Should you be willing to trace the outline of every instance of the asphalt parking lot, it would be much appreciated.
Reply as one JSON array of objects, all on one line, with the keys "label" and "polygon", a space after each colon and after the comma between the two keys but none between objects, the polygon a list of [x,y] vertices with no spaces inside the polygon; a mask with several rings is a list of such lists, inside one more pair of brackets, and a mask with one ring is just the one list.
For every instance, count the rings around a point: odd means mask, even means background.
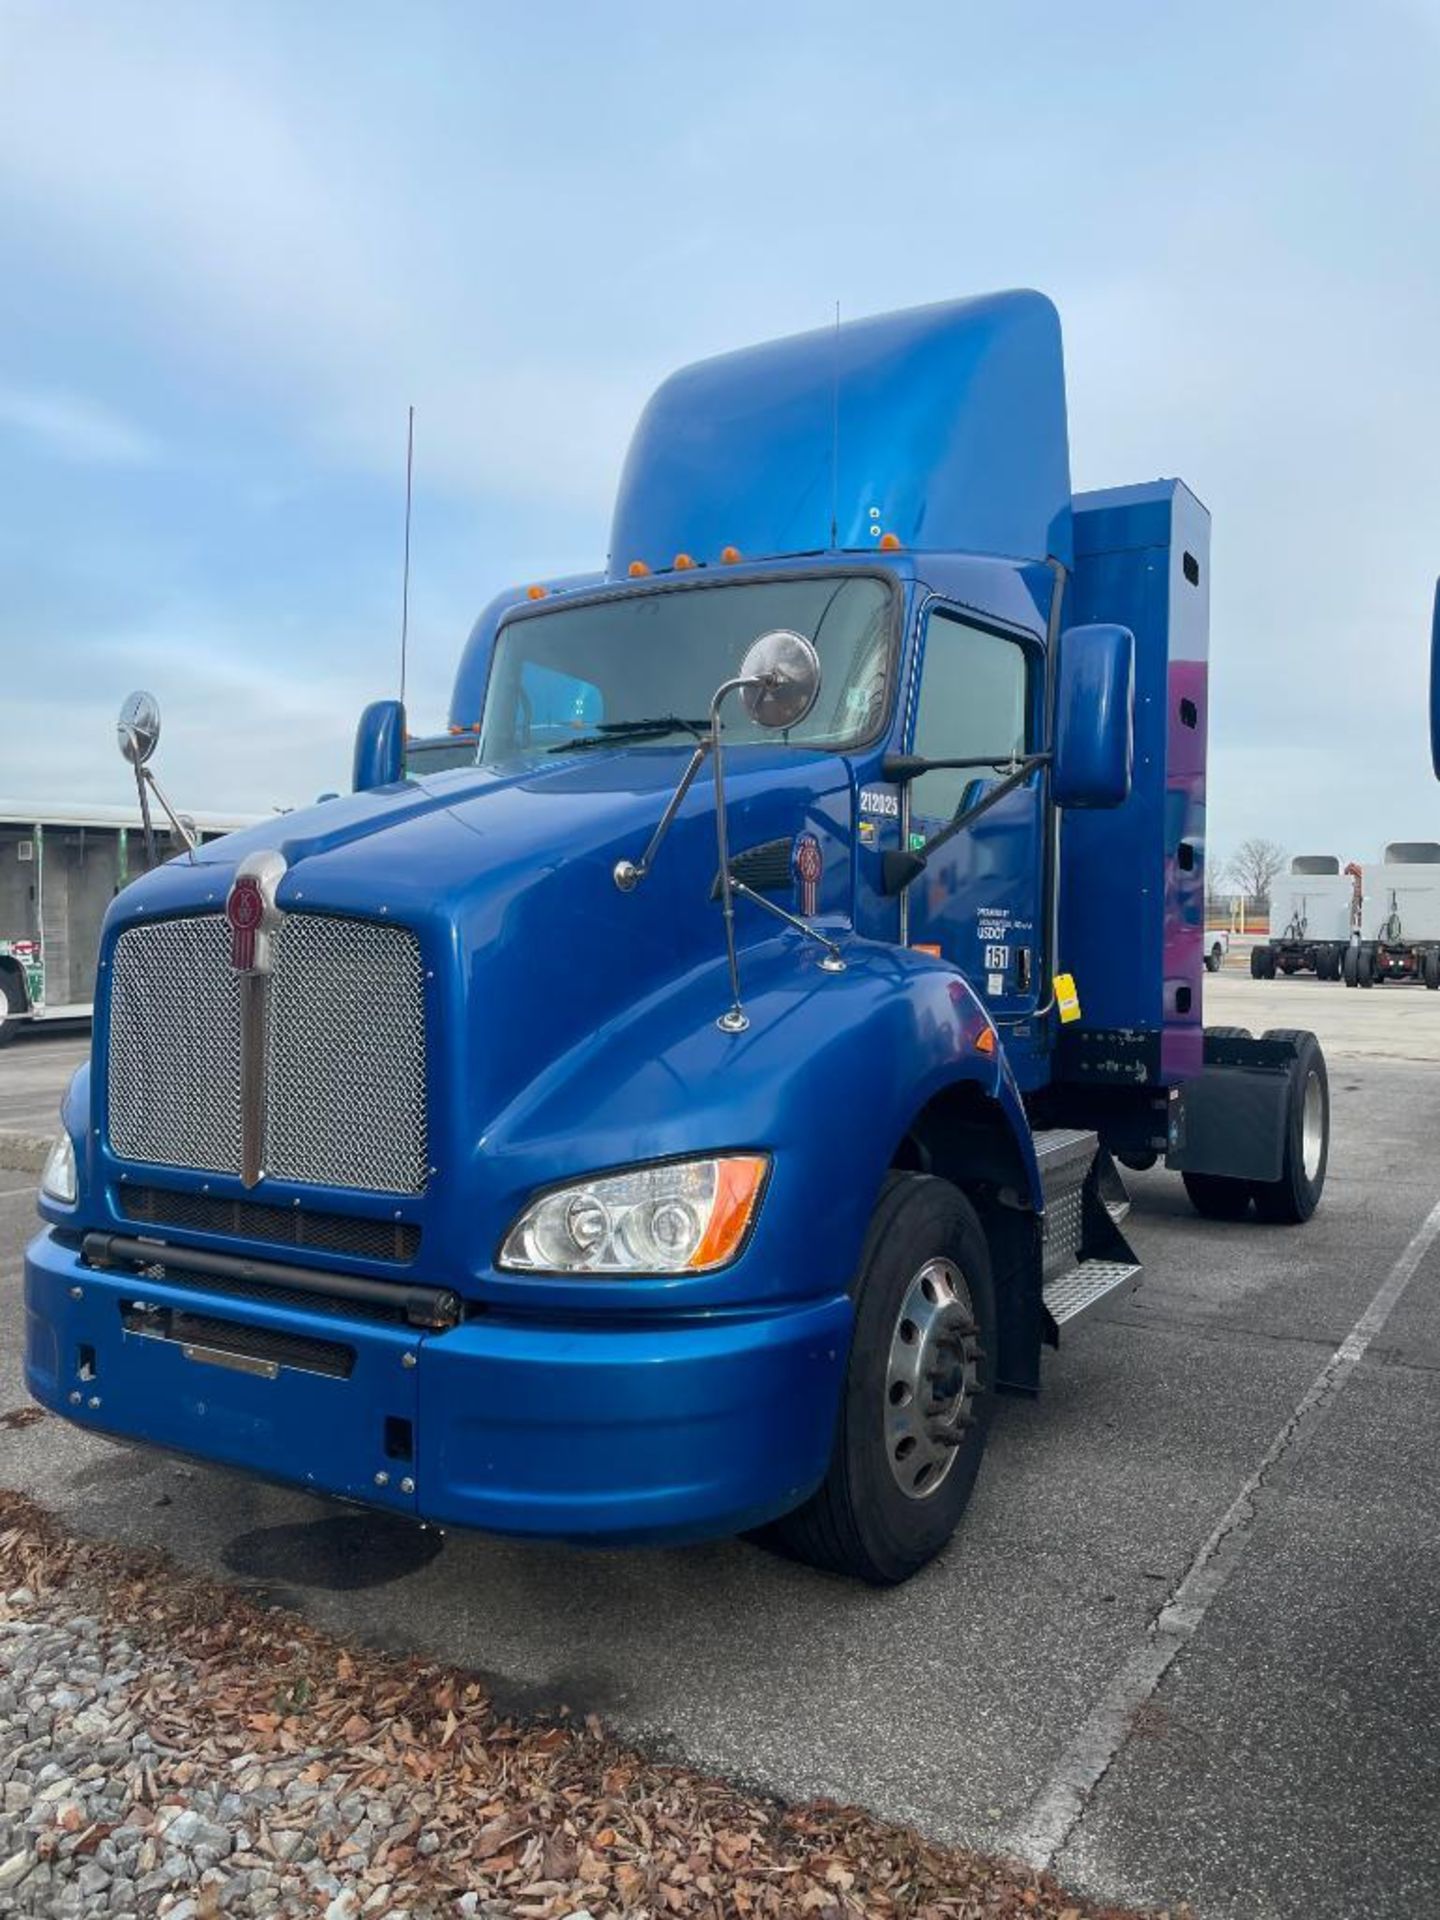
[{"label": "asphalt parking lot", "polygon": [[[1135,1177],[1131,1229],[1148,1271],[1140,1293],[1079,1327],[1050,1361],[1040,1400],[1004,1403],[973,1507],[949,1554],[902,1591],[879,1595],[776,1561],[743,1542],[664,1552],[586,1554],[469,1536],[439,1538],[212,1471],[122,1450],[51,1420],[0,1435],[0,1482],[28,1491],[84,1531],[146,1544],[288,1599],[334,1629],[475,1666],[517,1703],[567,1701],[691,1759],[795,1795],[826,1794],[915,1822],[938,1837],[1044,1857],[1077,1889],[1138,1901],[1191,1900],[1202,1920],[1440,1911],[1440,1242],[1440,1171],[1430,1146],[1440,1115],[1440,995],[1390,986],[1365,994],[1306,980],[1254,984],[1230,971],[1206,985],[1210,1022],[1316,1027],[1330,1053],[1335,1131],[1323,1212],[1304,1230],[1200,1223],[1163,1173]],[[19,1371],[19,1254],[31,1224],[31,1178],[0,1172],[0,1414],[24,1403]],[[0,1130],[48,1122],[77,1044],[38,1035],[0,1055]]]}]

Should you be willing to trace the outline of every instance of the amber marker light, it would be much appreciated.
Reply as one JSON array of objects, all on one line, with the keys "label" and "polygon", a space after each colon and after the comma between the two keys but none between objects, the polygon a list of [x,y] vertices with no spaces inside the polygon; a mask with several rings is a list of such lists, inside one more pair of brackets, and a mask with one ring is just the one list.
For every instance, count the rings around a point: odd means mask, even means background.
[{"label": "amber marker light", "polygon": [[451,724],[448,728],[449,734],[453,736],[462,734],[465,730],[462,726],[455,724]]},{"label": "amber marker light", "polygon": [[686,1266],[691,1270],[701,1271],[725,1264],[735,1255],[749,1228],[765,1179],[768,1163],[763,1156],[735,1156],[717,1162],[717,1185],[709,1225]]},{"label": "amber marker light", "polygon": [[727,545],[721,550],[720,559],[723,564],[731,565],[739,563],[742,559],[742,555],[739,549],[732,545]]},{"label": "amber marker light", "polygon": [[901,540],[892,532],[885,532],[879,540],[879,548],[883,551],[898,551],[901,547]]},{"label": "amber marker light", "polygon": [[694,569],[697,563],[691,555],[682,552],[675,556],[673,563],[674,570],[681,571]]},{"label": "amber marker light", "polygon": [[993,1027],[985,1026],[977,1036],[974,1043],[976,1052],[988,1056],[994,1054],[996,1049],[996,1035]]},{"label": "amber marker light", "polygon": [[645,562],[637,559],[630,562],[627,570],[629,578],[641,578],[649,575],[651,570]]},{"label": "amber marker light", "polygon": [[526,599],[532,602],[541,600],[548,596],[548,591],[543,585],[533,584],[526,588]]}]

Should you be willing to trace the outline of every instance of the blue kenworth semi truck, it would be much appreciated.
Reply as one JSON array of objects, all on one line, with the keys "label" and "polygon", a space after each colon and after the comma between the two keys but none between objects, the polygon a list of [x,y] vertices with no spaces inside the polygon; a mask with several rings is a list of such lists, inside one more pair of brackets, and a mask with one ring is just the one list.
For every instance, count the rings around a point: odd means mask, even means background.
[{"label": "blue kenworth semi truck", "polygon": [[[1178,480],[1072,495],[1059,319],[1044,297],[1016,291],[868,319],[691,365],[662,384],[640,419],[622,474],[605,571],[518,588],[481,615],[456,674],[447,768],[406,767],[403,711],[380,700],[359,723],[353,794],[177,857],[118,896],[104,927],[92,1059],[70,1086],[26,1267],[27,1383],[40,1402],[80,1425],[435,1523],[609,1544],[758,1531],[791,1554],[880,1584],[903,1580],[943,1547],[968,1501],[1000,1389],[1035,1393],[1045,1345],[1138,1280],[1117,1164],[1177,1169],[1202,1216],[1303,1222],[1325,1182],[1329,1113],[1325,1062],[1312,1035],[1202,1029],[1208,514]],[[132,760],[154,747],[154,715],[141,700],[121,730]]]}]

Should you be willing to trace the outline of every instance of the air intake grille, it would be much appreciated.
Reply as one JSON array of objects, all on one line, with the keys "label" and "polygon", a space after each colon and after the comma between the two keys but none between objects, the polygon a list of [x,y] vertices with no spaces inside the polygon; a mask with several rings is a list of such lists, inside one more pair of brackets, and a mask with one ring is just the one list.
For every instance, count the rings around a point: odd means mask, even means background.
[{"label": "air intake grille", "polygon": [[124,1217],[134,1222],[173,1227],[289,1248],[301,1247],[394,1264],[410,1264],[419,1252],[420,1228],[414,1223],[311,1211],[307,1209],[127,1184],[116,1189],[117,1206]]},{"label": "air intake grille", "polygon": [[[418,1193],[424,1189],[428,1167],[423,969],[417,939],[408,929],[312,914],[289,914],[275,937],[268,1038],[266,1172],[279,1179],[379,1192]],[[223,1173],[240,1172],[240,991],[231,963],[229,930],[220,915],[204,915],[130,928],[116,942],[111,987],[108,1083],[110,1144],[121,1159]]]}]

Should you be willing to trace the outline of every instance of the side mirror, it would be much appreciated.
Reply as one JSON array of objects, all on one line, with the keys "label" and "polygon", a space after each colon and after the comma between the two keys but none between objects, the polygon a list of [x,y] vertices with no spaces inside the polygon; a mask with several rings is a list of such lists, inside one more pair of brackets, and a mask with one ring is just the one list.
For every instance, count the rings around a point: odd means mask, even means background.
[{"label": "side mirror", "polygon": [[117,723],[117,739],[122,754],[129,763],[138,768],[148,762],[155,750],[160,736],[160,714],[158,702],[152,694],[144,691],[136,691],[129,695],[122,705]]},{"label": "side mirror", "polygon": [[352,785],[356,793],[400,782],[404,775],[405,709],[401,702],[392,699],[373,702],[365,708],[358,723],[355,742]]},{"label": "side mirror", "polygon": [[1055,733],[1052,793],[1058,806],[1073,808],[1106,808],[1120,805],[1130,794],[1133,757],[1134,638],[1129,629],[1109,624],[1095,624],[1066,629],[1060,637],[1055,710]]},{"label": "side mirror", "polygon": [[1432,764],[1436,777],[1440,779],[1440,581],[1437,581],[1432,618],[1430,685],[1430,725]]},{"label": "side mirror", "polygon": [[741,700],[748,717],[758,725],[773,730],[789,729],[803,721],[813,708],[820,689],[821,671],[818,653],[808,638],[789,630],[779,629],[762,634],[748,649],[741,664]]}]

